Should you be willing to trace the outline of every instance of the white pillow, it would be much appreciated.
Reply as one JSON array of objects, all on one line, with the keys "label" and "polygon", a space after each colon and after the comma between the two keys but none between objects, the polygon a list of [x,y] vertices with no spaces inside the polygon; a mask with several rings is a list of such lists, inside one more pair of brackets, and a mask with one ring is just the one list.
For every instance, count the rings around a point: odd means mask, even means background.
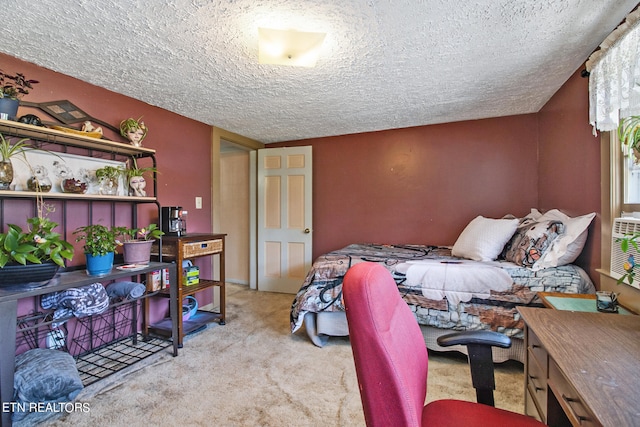
[{"label": "white pillow", "polygon": [[496,259],[502,251],[505,245],[510,239],[516,231],[519,221],[518,219],[492,219],[478,216],[469,223],[462,232],[455,243],[452,249],[452,255],[455,256],[480,261],[491,261]]},{"label": "white pillow", "polygon": [[588,227],[595,216],[595,212],[574,218],[570,217],[556,209],[544,213],[537,221],[554,220],[559,220],[565,225],[564,233],[557,238],[543,256],[535,262],[531,269],[538,270],[550,267],[560,266],[572,263],[579,256],[583,249],[588,236]]}]

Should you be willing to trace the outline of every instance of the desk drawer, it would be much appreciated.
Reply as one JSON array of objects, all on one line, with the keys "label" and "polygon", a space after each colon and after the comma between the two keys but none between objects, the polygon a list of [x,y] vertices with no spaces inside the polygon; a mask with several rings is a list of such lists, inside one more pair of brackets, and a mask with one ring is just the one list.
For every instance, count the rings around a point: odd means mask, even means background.
[{"label": "desk drawer", "polygon": [[600,425],[592,414],[587,409],[581,400],[579,395],[571,385],[565,378],[554,361],[550,359],[549,364],[549,385],[558,402],[573,425],[579,425],[582,427],[595,427]]},{"label": "desk drawer", "polygon": [[526,376],[526,382],[528,391],[538,411],[543,419],[546,419],[547,413],[547,395],[548,391],[546,374],[547,360],[545,359],[542,366],[534,356],[532,350],[529,346],[528,351],[528,360]]},{"label": "desk drawer", "polygon": [[195,257],[219,253],[223,250],[223,243],[222,239],[216,239],[214,240],[210,240],[187,243],[183,245],[183,257],[184,259]]},{"label": "desk drawer", "polygon": [[540,373],[540,377],[546,379],[548,374],[547,371],[547,366],[548,354],[546,350],[542,345],[540,341],[533,331],[529,328],[527,328],[527,342],[528,350],[531,356],[535,359],[539,366],[542,370]]}]

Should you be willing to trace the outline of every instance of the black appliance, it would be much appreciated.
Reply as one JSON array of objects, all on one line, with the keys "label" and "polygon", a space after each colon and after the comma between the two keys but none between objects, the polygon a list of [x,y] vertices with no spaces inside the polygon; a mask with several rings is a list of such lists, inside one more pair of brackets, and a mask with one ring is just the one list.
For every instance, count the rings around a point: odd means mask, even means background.
[{"label": "black appliance", "polygon": [[177,236],[184,236],[186,233],[186,219],[183,215],[183,211],[181,206],[171,206],[169,207],[162,207],[162,230],[166,235]]}]

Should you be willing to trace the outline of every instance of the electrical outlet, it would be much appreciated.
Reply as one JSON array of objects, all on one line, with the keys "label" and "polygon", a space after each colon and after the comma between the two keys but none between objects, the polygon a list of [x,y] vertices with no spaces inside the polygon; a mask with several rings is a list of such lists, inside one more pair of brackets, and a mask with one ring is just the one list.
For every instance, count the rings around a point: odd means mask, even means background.
[{"label": "electrical outlet", "polygon": [[195,208],[198,209],[202,209],[202,197],[195,197]]},{"label": "electrical outlet", "polygon": [[63,331],[57,329],[49,332],[46,337],[46,344],[47,348],[52,349],[59,349],[64,348],[65,344],[65,336]]}]

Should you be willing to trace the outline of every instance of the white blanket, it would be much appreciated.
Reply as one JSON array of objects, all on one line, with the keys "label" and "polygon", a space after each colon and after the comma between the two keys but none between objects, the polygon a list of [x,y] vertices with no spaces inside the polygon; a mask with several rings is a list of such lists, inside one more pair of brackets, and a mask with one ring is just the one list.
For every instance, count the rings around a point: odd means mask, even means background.
[{"label": "white blanket", "polygon": [[504,291],[512,287],[513,280],[506,271],[493,265],[475,261],[467,261],[418,260],[406,262],[406,286],[421,289],[424,296],[429,299],[440,300],[445,296],[449,303],[457,305],[460,301],[469,302],[473,297],[488,298],[491,291]]}]

